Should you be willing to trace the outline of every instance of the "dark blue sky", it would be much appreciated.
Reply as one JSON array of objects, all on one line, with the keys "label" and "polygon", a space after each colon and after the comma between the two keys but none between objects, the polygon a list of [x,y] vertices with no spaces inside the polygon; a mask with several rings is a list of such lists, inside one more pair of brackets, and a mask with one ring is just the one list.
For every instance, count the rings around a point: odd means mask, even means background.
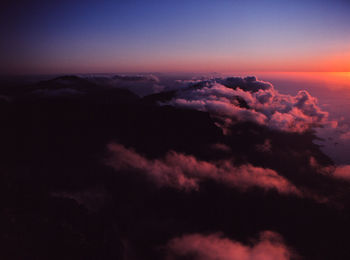
[{"label": "dark blue sky", "polygon": [[217,1],[164,1],[27,1],[23,3],[3,3],[1,18],[1,72],[6,73],[48,73],[103,72],[172,71],[204,71],[303,70],[330,70],[334,71],[347,69],[350,62],[350,2],[337,0],[333,1],[289,1],[285,0]]}]

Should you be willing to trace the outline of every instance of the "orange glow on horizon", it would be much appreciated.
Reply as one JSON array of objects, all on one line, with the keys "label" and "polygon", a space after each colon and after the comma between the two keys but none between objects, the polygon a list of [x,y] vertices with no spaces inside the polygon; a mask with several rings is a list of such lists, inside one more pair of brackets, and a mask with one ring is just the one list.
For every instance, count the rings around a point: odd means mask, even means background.
[{"label": "orange glow on horizon", "polygon": [[344,72],[349,74],[350,68],[350,50],[336,53],[326,53],[318,55],[314,54],[288,54],[282,53],[278,54],[274,53],[255,54],[219,53],[214,52],[210,53],[205,53],[201,52],[195,53],[164,53],[158,56],[151,56],[147,55],[130,59],[121,59],[116,56],[105,59],[100,59],[87,61],[82,64],[79,60],[59,65],[52,61],[44,67],[39,66],[37,67],[33,66],[30,71],[20,66],[16,69],[11,70],[13,74],[27,72],[24,74],[57,74],[92,73],[154,73],[158,72],[165,73],[212,73],[251,72],[249,73],[260,72]]},{"label": "orange glow on horizon", "polygon": [[246,56],[236,56],[231,54],[227,54],[216,55],[215,53],[207,54],[199,54],[186,57],[185,55],[172,55],[165,57],[153,58],[152,61],[138,64],[140,71],[178,72],[198,72],[207,73],[211,72],[228,73],[233,71],[238,72],[243,72],[247,71],[254,72],[350,72],[350,51],[348,52],[330,53],[319,55],[298,55],[280,56],[271,54],[259,55],[253,58]]},{"label": "orange glow on horizon", "polygon": [[262,77],[267,76],[272,78],[281,79],[286,79],[297,82],[309,82],[322,84],[323,86],[327,87],[331,90],[350,89],[350,72],[264,72],[259,73],[255,73],[258,77]]}]

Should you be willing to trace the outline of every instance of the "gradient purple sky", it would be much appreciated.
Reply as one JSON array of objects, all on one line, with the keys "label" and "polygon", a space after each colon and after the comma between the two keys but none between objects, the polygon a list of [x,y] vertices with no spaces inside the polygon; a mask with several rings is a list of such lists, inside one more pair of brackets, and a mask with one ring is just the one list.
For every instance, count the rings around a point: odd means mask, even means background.
[{"label": "gradient purple sky", "polygon": [[23,3],[1,3],[1,41],[0,45],[1,65],[1,74],[43,74],[66,73],[152,72],[223,72],[246,71],[350,71],[350,2],[345,0],[298,0],[294,1],[278,0],[194,1],[196,0],[178,1],[137,1],[23,1]]}]

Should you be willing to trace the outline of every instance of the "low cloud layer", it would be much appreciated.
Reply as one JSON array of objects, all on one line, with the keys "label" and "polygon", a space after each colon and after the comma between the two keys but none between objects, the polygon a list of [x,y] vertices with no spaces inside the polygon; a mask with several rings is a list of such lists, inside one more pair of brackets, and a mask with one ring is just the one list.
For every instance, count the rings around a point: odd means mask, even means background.
[{"label": "low cloud layer", "polygon": [[175,257],[190,257],[185,259],[202,260],[290,260],[293,255],[292,251],[285,245],[280,235],[274,232],[269,231],[265,231],[260,234],[260,239],[251,245],[246,245],[237,241],[226,238],[219,234],[201,235],[203,234],[193,234],[185,235],[181,237],[172,239],[167,245],[168,255],[168,260],[179,259]]},{"label": "low cloud layer", "polygon": [[160,81],[158,77],[154,75],[150,74],[150,75],[128,76],[123,76],[117,75],[110,78],[105,78],[106,82],[112,86],[114,87],[123,88],[130,90],[140,96],[143,96],[155,93],[157,93],[163,90],[164,88],[165,87],[160,84]]},{"label": "low cloud layer", "polygon": [[340,139],[343,140],[350,140],[350,131],[343,133],[340,135]]},{"label": "low cloud layer", "polygon": [[265,125],[273,129],[292,132],[305,132],[313,127],[320,126],[328,122],[328,112],[322,111],[318,104],[317,99],[304,90],[298,92],[296,96],[286,95],[280,93],[269,83],[258,80],[254,77],[247,77],[245,78],[229,78],[223,79],[219,78],[192,83],[188,88],[178,91],[176,96],[165,104],[203,111],[208,111],[213,117],[217,119],[219,125],[223,127],[230,125],[236,120],[241,121],[250,121],[261,125]]},{"label": "low cloud layer", "polygon": [[250,164],[239,166],[234,166],[231,161],[225,160],[214,162],[209,162],[198,160],[194,156],[186,155],[172,151],[167,153],[164,158],[160,159],[150,160],[131,149],[127,149],[123,145],[117,144],[111,144],[108,146],[111,153],[108,164],[117,170],[130,170],[139,172],[146,175],[159,186],[167,186],[183,190],[198,190],[201,181],[210,180],[243,190],[253,187],[259,187],[265,190],[274,189],[283,194],[292,194],[301,195],[300,191],[292,184],[273,170],[254,166]]},{"label": "low cloud layer", "polygon": [[347,180],[345,181],[350,181],[350,165],[340,165],[342,166],[337,166],[334,171],[333,174],[333,176],[337,178]]},{"label": "low cloud layer", "polygon": [[350,182],[350,165],[338,165],[324,166],[320,165],[314,157],[311,157],[310,160],[310,165],[320,173],[331,177],[343,180]]}]

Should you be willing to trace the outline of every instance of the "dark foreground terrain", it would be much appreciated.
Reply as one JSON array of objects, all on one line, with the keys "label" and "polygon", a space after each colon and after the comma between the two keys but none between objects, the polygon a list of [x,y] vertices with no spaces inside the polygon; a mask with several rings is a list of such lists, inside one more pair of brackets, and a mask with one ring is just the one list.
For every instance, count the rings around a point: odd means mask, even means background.
[{"label": "dark foreground terrain", "polygon": [[[2,120],[0,131],[0,188],[2,196],[0,220],[1,228],[0,259],[151,259],[245,259],[222,247],[226,254],[221,258],[213,258],[203,248],[208,240],[211,246],[217,243],[215,254],[223,241],[235,242],[248,250],[254,250],[266,240],[258,235],[267,231],[270,236],[267,240],[271,250],[283,249],[284,259],[350,259],[349,239],[350,223],[350,185],[345,181],[332,177],[332,162],[313,141],[317,138],[311,128],[304,132],[284,131],[254,122],[235,118],[223,127],[223,119],[207,111],[172,105],[171,101],[178,92],[173,89],[141,97],[126,89],[110,85],[106,79],[66,76],[38,83],[13,85],[4,83],[0,89],[0,116]],[[259,86],[240,81],[234,83],[245,91],[258,92]],[[115,80],[124,84],[143,82],[143,78],[118,76]],[[231,101],[243,111],[250,110],[250,104],[238,96]],[[203,89],[207,85],[191,84],[192,89]],[[257,174],[266,174],[266,178],[253,177]],[[236,85],[228,84],[227,88],[235,89]]]}]

